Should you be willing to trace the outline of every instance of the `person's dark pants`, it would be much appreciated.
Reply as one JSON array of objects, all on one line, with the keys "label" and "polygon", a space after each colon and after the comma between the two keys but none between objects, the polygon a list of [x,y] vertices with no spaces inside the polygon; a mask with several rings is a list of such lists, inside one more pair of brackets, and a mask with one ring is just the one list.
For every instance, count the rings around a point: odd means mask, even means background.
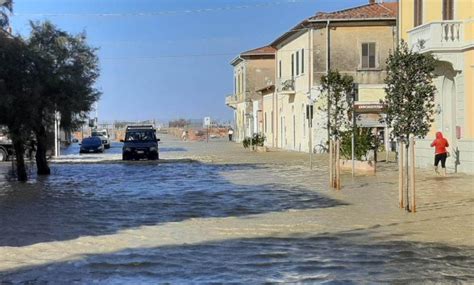
[{"label": "person's dark pants", "polygon": [[445,168],[446,166],[447,153],[442,153],[440,154],[436,154],[435,157],[434,165],[437,167],[440,161],[441,161],[442,168]]},{"label": "person's dark pants", "polygon": [[232,141],[232,134],[227,135],[229,136],[229,141]]}]

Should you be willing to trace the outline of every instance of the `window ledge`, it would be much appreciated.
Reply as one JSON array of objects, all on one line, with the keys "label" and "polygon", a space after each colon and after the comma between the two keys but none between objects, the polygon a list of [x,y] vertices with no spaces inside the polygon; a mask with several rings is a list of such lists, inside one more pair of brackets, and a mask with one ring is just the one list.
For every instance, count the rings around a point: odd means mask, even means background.
[{"label": "window ledge", "polygon": [[357,70],[358,72],[363,71],[382,71],[385,69],[379,68],[357,68]]}]

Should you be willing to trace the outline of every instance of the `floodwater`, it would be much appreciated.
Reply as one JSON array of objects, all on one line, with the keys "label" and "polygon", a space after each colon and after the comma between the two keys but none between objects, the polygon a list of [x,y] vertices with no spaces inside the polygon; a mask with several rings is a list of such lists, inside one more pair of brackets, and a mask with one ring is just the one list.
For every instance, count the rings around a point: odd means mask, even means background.
[{"label": "floodwater", "polygon": [[[279,236],[257,236],[244,237],[240,234],[230,235],[225,239],[191,243],[177,241],[171,245],[159,245],[164,236],[152,236],[158,246],[131,246],[149,228],[188,222],[192,224],[201,219],[250,219],[255,216],[292,211],[344,207],[346,203],[296,185],[276,183],[233,183],[225,175],[240,176],[241,180],[252,180],[252,173],[268,171],[268,176],[276,172],[283,176],[286,169],[270,170],[260,164],[218,164],[195,162],[162,163],[141,161],[124,163],[118,161],[105,163],[68,163],[52,165],[53,175],[46,178],[35,178],[25,185],[15,182],[8,173],[8,165],[0,166],[0,252],[14,256],[16,251],[25,249],[25,258],[0,273],[0,284],[145,284],[168,283],[233,283],[250,284],[273,283],[319,283],[330,284],[363,283],[471,283],[474,279],[474,249],[441,244],[400,241],[375,241],[363,231],[314,234],[310,232],[297,234],[281,232]],[[94,252],[93,243],[87,254],[68,260],[54,260],[55,246],[84,237],[93,239],[105,238],[106,242],[115,243],[114,236],[125,230],[134,230],[123,242],[130,245],[113,252]],[[171,157],[176,153],[189,151],[181,146],[170,146],[162,149]],[[185,234],[206,236],[207,230],[204,224],[200,229]],[[108,153],[119,154],[120,145],[116,144]],[[37,252],[37,245],[49,245],[45,251]],[[74,148],[65,150],[65,154],[76,154]],[[34,265],[25,264],[30,259],[36,259]]]}]

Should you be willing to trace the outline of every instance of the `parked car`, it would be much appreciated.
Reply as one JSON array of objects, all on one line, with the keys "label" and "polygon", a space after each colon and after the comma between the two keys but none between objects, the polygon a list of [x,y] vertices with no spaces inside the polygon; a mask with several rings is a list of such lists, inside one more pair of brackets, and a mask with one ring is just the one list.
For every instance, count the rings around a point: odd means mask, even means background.
[{"label": "parked car", "polygon": [[104,146],[102,143],[101,139],[98,137],[89,137],[83,139],[80,148],[80,153],[102,153],[104,150]]},{"label": "parked car", "polygon": [[122,156],[123,160],[137,160],[143,158],[151,160],[159,160],[159,154],[158,143],[160,140],[156,138],[156,131],[152,125],[140,125],[138,126],[127,126],[126,130],[125,139],[120,141],[124,143],[122,151]]},{"label": "parked car", "polygon": [[109,136],[107,129],[102,129],[104,130],[96,130],[92,131],[92,137],[98,137],[101,139],[103,146],[104,144],[105,149],[109,149],[111,146],[111,144]]}]

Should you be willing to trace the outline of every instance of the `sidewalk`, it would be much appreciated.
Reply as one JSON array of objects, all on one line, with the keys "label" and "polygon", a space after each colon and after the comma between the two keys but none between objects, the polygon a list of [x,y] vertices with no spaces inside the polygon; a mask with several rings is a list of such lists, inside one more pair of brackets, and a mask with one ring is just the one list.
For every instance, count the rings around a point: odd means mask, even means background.
[{"label": "sidewalk", "polygon": [[449,173],[447,177],[436,176],[434,172],[424,169],[416,169],[416,187],[417,213],[408,213],[398,207],[398,165],[394,162],[379,162],[376,176],[357,175],[353,179],[350,172],[344,172],[342,176],[342,189],[339,191],[328,188],[328,155],[318,154],[313,156],[314,169],[310,171],[308,154],[296,152],[278,151],[263,153],[254,152],[245,149],[239,144],[222,141],[213,141],[208,144],[204,143],[182,143],[193,154],[192,158],[206,163],[239,164],[257,164],[263,167],[252,171],[249,178],[236,172],[222,174],[234,184],[256,184],[275,183],[303,187],[349,204],[339,207],[278,213],[272,213],[271,219],[293,220],[293,231],[309,231],[316,233],[367,230],[375,237],[383,239],[428,242],[437,242],[457,246],[474,246],[474,176],[470,175]]}]

